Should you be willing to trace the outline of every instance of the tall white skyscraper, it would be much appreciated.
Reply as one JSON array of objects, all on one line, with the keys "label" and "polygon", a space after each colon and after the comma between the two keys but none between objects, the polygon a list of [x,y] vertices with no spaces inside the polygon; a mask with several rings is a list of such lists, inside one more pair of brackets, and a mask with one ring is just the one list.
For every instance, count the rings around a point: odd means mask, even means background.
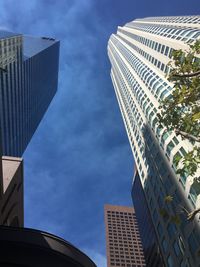
[{"label": "tall white skyscraper", "polygon": [[169,195],[173,196],[173,200],[172,204],[167,206],[170,214],[177,214],[180,204],[190,210],[192,210],[200,206],[200,186],[195,182],[193,177],[185,175],[181,176],[176,175],[175,157],[179,155],[182,156],[192,149],[191,143],[172,132],[166,131],[166,129],[159,126],[157,115],[159,108],[160,102],[172,93],[173,84],[167,80],[167,74],[170,72],[168,64],[170,60],[171,54],[174,49],[188,49],[188,45],[200,38],[200,16],[185,16],[183,17],[160,17],[137,19],[127,24],[123,27],[118,27],[117,34],[112,34],[108,43],[108,54],[112,66],[111,73],[111,77],[130,143],[141,182],[149,208],[155,232],[157,236],[162,255],[166,266],[199,266],[200,259],[198,255],[200,248],[200,224],[197,217],[193,223],[188,223],[184,217],[184,214],[180,214],[181,220],[180,224],[174,224],[169,216],[161,216],[160,211],[165,204],[164,201],[165,196]]}]

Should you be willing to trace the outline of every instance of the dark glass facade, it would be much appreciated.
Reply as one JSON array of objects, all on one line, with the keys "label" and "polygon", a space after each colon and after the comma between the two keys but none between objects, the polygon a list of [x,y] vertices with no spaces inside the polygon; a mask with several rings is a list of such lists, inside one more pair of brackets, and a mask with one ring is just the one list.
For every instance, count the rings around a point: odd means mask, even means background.
[{"label": "dark glass facade", "polygon": [[49,38],[37,38],[19,35],[9,35],[1,34],[0,39],[1,57],[5,61],[0,62],[1,66],[0,81],[0,105],[1,123],[3,146],[3,154],[11,156],[21,156],[25,150],[30,140],[38,126],[53,97],[56,93],[58,80],[59,48],[59,41]]},{"label": "dark glass facade", "polygon": [[140,180],[138,173],[136,173],[134,181],[132,188],[132,197],[134,206],[139,228],[142,243],[143,247],[146,264],[147,267],[159,267],[164,266],[162,261],[162,257],[160,251],[156,235],[147,203],[142,186]]}]

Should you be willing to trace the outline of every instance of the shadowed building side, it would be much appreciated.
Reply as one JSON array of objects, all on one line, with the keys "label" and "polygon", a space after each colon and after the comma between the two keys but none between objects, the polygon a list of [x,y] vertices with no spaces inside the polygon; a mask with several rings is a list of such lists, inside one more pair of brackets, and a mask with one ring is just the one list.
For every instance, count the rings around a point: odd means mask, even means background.
[{"label": "shadowed building side", "polygon": [[0,110],[3,146],[3,155],[21,157],[31,139],[47,109],[51,101],[57,90],[58,78],[59,52],[60,41],[50,38],[38,38],[17,34],[1,32],[0,37],[0,75]]},{"label": "shadowed building side", "polygon": [[146,264],[147,267],[160,267],[164,266],[161,253],[160,251],[159,244],[153,224],[150,213],[145,195],[141,184],[139,176],[137,171],[136,171],[134,176],[131,195],[132,193],[132,198],[138,224],[141,239],[143,247]]},{"label": "shadowed building side", "polygon": [[24,223],[24,214],[23,191],[23,160],[20,158],[2,157],[2,178],[1,176],[2,184],[2,190],[3,190],[0,201],[0,210],[1,214],[0,219],[0,225],[5,225],[19,227],[23,227]]}]

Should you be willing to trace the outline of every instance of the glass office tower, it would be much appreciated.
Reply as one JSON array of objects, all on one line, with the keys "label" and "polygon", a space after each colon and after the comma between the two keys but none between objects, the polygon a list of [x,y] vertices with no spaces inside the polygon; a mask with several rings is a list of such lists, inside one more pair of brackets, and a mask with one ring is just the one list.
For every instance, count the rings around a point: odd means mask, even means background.
[{"label": "glass office tower", "polygon": [[[128,136],[142,186],[150,213],[153,229],[157,236],[165,266],[198,266],[199,258],[198,254],[200,246],[200,227],[197,217],[195,221],[188,223],[183,213],[180,213],[180,205],[184,206],[190,211],[200,206],[200,190],[198,185],[191,176],[179,176],[174,173],[176,168],[174,160],[177,155],[183,155],[192,149],[191,143],[187,140],[183,140],[173,132],[169,132],[159,126],[157,115],[160,102],[171,94],[173,84],[167,80],[166,75],[170,72],[168,64],[171,54],[174,49],[188,49],[188,45],[196,41],[200,36],[200,16],[186,16],[184,17],[161,17],[138,19],[127,24],[123,27],[118,27],[117,34],[112,34],[108,43],[108,54],[112,66],[111,73],[111,77]],[[170,216],[164,217],[160,215],[160,211],[165,204],[163,199],[168,195],[174,196],[172,204],[167,206],[169,213],[174,215],[178,213],[181,218],[181,224],[172,223]]]},{"label": "glass office tower", "polygon": [[150,267],[161,267],[165,264],[163,264],[162,255],[160,251],[159,243],[154,229],[153,224],[148,206],[144,191],[137,170],[135,171],[134,180],[132,185],[132,189],[131,193],[136,216],[138,223],[140,234],[141,239],[143,247],[145,258],[146,266]]},{"label": "glass office tower", "polygon": [[58,75],[59,51],[59,41],[51,38],[42,37],[38,38],[0,31],[0,112],[3,146],[3,155],[16,156],[21,156],[26,148],[30,140],[41,120],[57,89]]}]

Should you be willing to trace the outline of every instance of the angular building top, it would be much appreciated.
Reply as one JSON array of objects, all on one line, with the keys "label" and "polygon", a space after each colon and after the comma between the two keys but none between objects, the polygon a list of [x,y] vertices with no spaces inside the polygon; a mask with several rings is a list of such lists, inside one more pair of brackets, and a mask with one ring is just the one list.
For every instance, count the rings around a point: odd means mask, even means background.
[{"label": "angular building top", "polygon": [[50,47],[55,43],[59,42],[59,41],[53,38],[43,37],[40,38],[31,36],[23,36],[23,43],[24,47],[23,54],[25,57],[25,58],[29,58],[34,56],[46,49]]},{"label": "angular building top", "polygon": [[3,32],[0,31],[0,115],[3,145],[3,155],[16,156],[21,156],[25,150],[40,122],[57,90],[58,80],[59,50],[60,42],[52,38],[42,37],[38,38]]}]

